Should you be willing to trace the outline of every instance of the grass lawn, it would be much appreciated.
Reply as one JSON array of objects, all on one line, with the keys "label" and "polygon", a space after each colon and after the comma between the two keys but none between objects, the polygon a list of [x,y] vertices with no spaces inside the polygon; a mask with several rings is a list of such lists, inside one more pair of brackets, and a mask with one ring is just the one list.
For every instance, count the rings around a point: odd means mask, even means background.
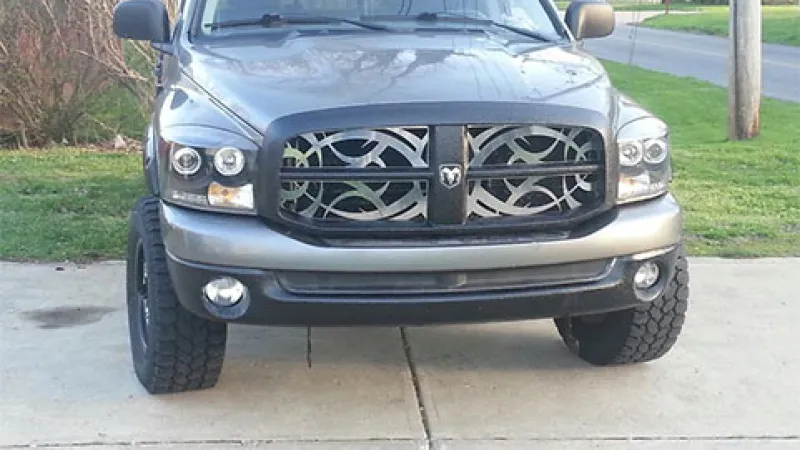
[{"label": "grass lawn", "polygon": [[764,99],[761,113],[762,135],[753,141],[731,142],[726,141],[727,121],[727,94],[723,88],[688,78],[674,77],[606,61],[605,65],[619,89],[627,93],[666,121],[671,129],[675,178],[673,190],[686,210],[686,228],[690,250],[694,254],[740,257],[759,256],[800,256],[800,153],[797,148],[797,125],[800,121],[800,104]]},{"label": "grass lawn", "polygon": [[[762,111],[763,136],[750,142],[726,142],[726,93],[724,89],[702,82],[660,74],[615,63],[605,63],[615,84],[664,119],[671,126],[674,150],[675,179],[673,190],[686,209],[686,229],[690,252],[695,255],[716,255],[736,257],[800,255],[800,154],[796,146],[797,125],[800,121],[800,105],[765,99]],[[128,213],[136,198],[144,191],[140,154],[102,153],[63,148],[37,151],[0,151],[0,260],[85,260],[122,257],[126,240]]]},{"label": "grass lawn", "polygon": [[[682,14],[657,16],[645,20],[642,25],[648,27],[692,32],[724,36],[728,36],[729,20],[729,9],[725,7],[703,8],[701,13],[695,14]],[[762,6],[762,38],[763,42],[800,46],[800,7],[795,6]]]},{"label": "grass lawn", "polygon": [[62,148],[36,151],[16,151],[0,150],[0,259],[23,260],[72,260],[76,261],[122,257],[126,238],[128,213],[136,198],[145,189],[141,175],[141,155],[129,153],[105,153]]}]

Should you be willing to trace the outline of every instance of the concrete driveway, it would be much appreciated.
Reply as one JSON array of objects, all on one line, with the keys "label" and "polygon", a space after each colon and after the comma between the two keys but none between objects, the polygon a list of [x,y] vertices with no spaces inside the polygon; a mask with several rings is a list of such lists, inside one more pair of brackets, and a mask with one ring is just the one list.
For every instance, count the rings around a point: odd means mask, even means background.
[{"label": "concrete driveway", "polygon": [[800,317],[800,259],[737,261],[695,258],[692,262],[691,304],[685,332],[674,351],[658,362],[630,367],[591,368],[566,352],[549,321],[419,328],[311,329],[309,341],[306,329],[232,327],[222,382],[214,390],[151,398],[137,384],[130,366],[123,292],[123,265],[116,263],[74,266],[0,264],[0,448],[43,446],[58,448],[127,449],[133,447],[206,450],[248,447],[279,450],[354,449],[586,449],[701,449],[800,448],[800,355],[797,328]]}]

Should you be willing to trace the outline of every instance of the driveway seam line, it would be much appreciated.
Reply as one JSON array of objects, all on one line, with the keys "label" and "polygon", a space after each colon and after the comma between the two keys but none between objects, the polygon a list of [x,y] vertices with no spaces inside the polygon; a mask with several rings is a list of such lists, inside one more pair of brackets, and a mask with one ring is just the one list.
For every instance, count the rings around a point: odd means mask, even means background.
[{"label": "driveway seam line", "polygon": [[[365,443],[376,442],[399,443],[410,443],[419,442],[419,439],[403,438],[355,438],[283,439],[208,439],[190,440],[114,441],[54,442],[23,444],[0,444],[0,449],[57,448],[70,447],[83,447],[87,448],[109,446],[121,446],[126,447],[168,445],[192,445],[215,444],[248,446],[264,444],[295,443]],[[632,436],[566,437],[562,438],[554,437],[505,438],[501,437],[475,438],[444,438],[427,440],[426,444],[454,442],[504,441],[509,442],[565,442],[572,441],[576,442],[597,441],[609,442],[654,441],[668,442],[673,441],[704,441],[708,442],[719,441],[791,441],[800,440],[800,435],[732,435],[728,436]]]},{"label": "driveway seam line", "polygon": [[422,390],[417,371],[417,367],[413,360],[409,341],[408,341],[405,327],[400,327],[399,329],[404,351],[406,361],[409,371],[411,377],[413,390],[421,420],[427,449],[431,450],[433,445],[430,427],[430,420],[422,398]]},{"label": "driveway seam line", "polygon": [[692,436],[688,435],[682,436],[579,436],[557,437],[526,437],[522,438],[494,437],[489,437],[485,438],[475,437],[458,438],[452,437],[435,439],[436,442],[478,442],[483,441],[504,442],[567,442],[571,441],[576,442],[598,441],[607,442],[636,442],[653,441],[668,442],[673,441],[677,442],[694,441],[703,442],[726,441],[744,441],[748,442],[759,441],[793,441],[800,440],[800,435],[733,435],[711,436]]},{"label": "driveway seam line", "polygon": [[312,352],[311,329],[310,325],[306,331],[306,359],[307,367],[310,368],[312,367],[312,358],[311,356]]},{"label": "driveway seam line", "polygon": [[127,441],[94,441],[72,442],[51,442],[41,443],[0,445],[1,450],[39,448],[61,448],[68,447],[89,448],[110,446],[125,447],[149,447],[165,445],[214,445],[249,446],[267,444],[298,443],[365,443],[376,442],[399,443],[417,443],[421,439],[401,438],[335,438],[283,439],[277,438],[275,439],[221,439],[155,440]]}]

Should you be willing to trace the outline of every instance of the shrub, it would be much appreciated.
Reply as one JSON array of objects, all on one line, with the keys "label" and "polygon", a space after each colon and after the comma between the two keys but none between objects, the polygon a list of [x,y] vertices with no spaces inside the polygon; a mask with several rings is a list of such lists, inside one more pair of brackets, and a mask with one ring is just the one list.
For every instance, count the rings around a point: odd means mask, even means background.
[{"label": "shrub", "polygon": [[102,51],[95,46],[96,41],[108,35],[95,24],[83,3],[66,0],[4,0],[6,3],[0,16],[0,107],[4,111],[1,126],[15,134],[22,145],[41,145],[52,141],[71,140],[74,129],[85,113],[88,99],[108,86],[108,78],[104,69],[93,62],[94,57],[102,57]]},{"label": "shrub", "polygon": [[[44,145],[65,140],[75,142],[77,126],[87,123],[87,115],[99,102],[98,97],[121,87],[133,94],[135,101],[129,102],[145,110],[152,100],[154,86],[150,71],[155,59],[155,53],[147,43],[122,41],[114,36],[111,25],[114,6],[118,0],[0,0],[4,3],[0,11],[0,144],[10,136],[20,145]],[[168,7],[173,10],[178,0],[167,0]],[[130,66],[129,61],[135,61],[140,70]]]}]

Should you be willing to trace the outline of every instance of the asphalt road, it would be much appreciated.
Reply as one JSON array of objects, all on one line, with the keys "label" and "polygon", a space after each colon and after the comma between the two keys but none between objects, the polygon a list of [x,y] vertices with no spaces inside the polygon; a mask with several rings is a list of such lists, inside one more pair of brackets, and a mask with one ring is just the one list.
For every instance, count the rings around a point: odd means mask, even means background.
[{"label": "asphalt road", "polygon": [[[625,24],[633,18],[630,13],[618,13],[616,31],[607,38],[586,40],[586,48],[597,57],[625,63],[630,61],[631,49],[634,50],[633,64],[644,68],[682,76],[689,76],[712,82],[721,86],[728,86],[728,78],[729,41],[725,38],[636,27]],[[764,44],[762,48],[762,95],[790,101],[800,102],[800,47]]]},{"label": "asphalt road", "polygon": [[646,450],[699,449],[800,449],[800,355],[797,345],[799,259],[735,261],[691,258],[691,300],[685,331],[674,350],[658,362],[627,367],[593,368],[565,351],[550,321],[409,328],[404,339],[397,328],[311,329],[309,354],[306,329],[241,327],[231,328],[227,357],[220,384],[210,391],[151,397],[137,384],[130,364],[124,303],[124,266],[119,263],[96,264],[86,267],[0,263],[0,449],[43,447],[59,449],[99,449],[165,448],[178,450],[256,448],[278,450],[365,449],[510,450],[533,448],[546,450],[642,448]]}]

